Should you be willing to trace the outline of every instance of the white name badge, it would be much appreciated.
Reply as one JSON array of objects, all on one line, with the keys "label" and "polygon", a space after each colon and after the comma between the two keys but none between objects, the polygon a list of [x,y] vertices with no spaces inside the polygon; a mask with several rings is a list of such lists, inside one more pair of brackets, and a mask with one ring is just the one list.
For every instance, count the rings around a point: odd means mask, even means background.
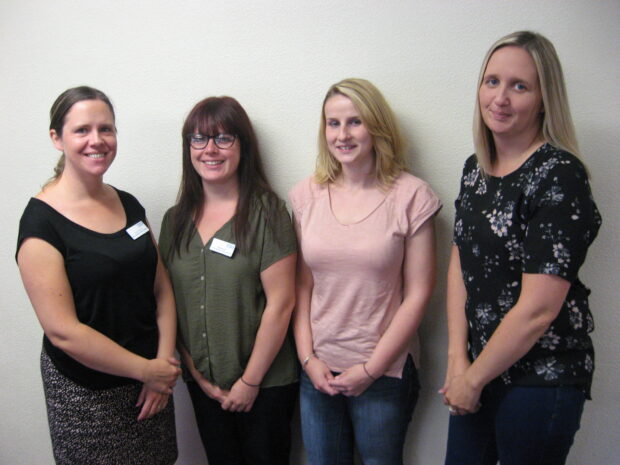
[{"label": "white name badge", "polygon": [[224,255],[231,258],[235,249],[235,244],[230,243],[216,238],[213,238],[210,248],[211,251]]},{"label": "white name badge", "polygon": [[138,222],[132,226],[126,229],[126,231],[130,236],[131,238],[135,240],[143,235],[149,231],[149,228],[141,221]]}]

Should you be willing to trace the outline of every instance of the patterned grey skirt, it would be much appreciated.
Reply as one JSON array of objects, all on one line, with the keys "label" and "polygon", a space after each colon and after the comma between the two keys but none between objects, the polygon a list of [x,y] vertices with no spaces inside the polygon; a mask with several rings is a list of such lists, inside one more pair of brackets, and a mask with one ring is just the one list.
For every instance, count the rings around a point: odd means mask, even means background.
[{"label": "patterned grey skirt", "polygon": [[172,465],[177,457],[177,450],[174,411],[172,397],[164,410],[150,419],[138,421],[139,408],[135,407],[142,385],[131,385],[99,390],[93,390],[80,386],[59,372],[44,349],[41,355],[41,368],[52,444],[56,465]]}]

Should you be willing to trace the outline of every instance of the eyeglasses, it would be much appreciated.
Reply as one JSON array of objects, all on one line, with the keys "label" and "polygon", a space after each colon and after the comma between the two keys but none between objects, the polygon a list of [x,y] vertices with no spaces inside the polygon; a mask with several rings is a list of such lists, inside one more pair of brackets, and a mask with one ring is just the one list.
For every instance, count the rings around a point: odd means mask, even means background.
[{"label": "eyeglasses", "polygon": [[232,147],[237,137],[236,135],[230,134],[204,135],[200,134],[187,134],[186,136],[188,140],[191,147],[197,150],[201,150],[205,148],[208,144],[210,139],[213,139],[216,146],[221,149],[226,149]]}]

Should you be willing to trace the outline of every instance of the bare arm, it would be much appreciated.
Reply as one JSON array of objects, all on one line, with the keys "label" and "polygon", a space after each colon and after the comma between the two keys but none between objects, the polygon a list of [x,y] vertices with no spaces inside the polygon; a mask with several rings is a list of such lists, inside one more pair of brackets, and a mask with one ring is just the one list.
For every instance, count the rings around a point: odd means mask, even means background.
[{"label": "bare arm", "polygon": [[177,342],[177,348],[180,354],[184,364],[186,366],[193,378],[207,396],[217,401],[221,404],[225,400],[229,393],[229,390],[224,390],[209,381],[197,370],[189,353],[183,344],[179,339]]},{"label": "bare arm", "polygon": [[241,378],[235,382],[222,406],[224,410],[247,412],[251,409],[257,394],[261,382],[281,348],[289,326],[292,311],[295,304],[295,274],[296,254],[292,254],[271,265],[260,274],[267,301],[257,333],[253,349],[247,365]]},{"label": "bare arm", "polygon": [[313,384],[314,388],[326,394],[333,395],[338,394],[337,390],[328,384],[334,378],[328,366],[314,355],[313,340],[310,317],[311,301],[314,284],[313,277],[310,269],[304,261],[301,245],[301,232],[298,223],[294,221],[298,239],[298,251],[299,255],[297,263],[296,280],[296,304],[293,316],[293,327],[299,361]]},{"label": "bare arm", "polygon": [[403,267],[403,300],[388,327],[379,341],[369,360],[364,364],[359,364],[350,368],[337,377],[330,384],[344,394],[356,396],[360,394],[371,384],[373,380],[383,375],[397,358],[402,354],[421,322],[435,283],[436,267],[434,230],[432,217],[424,223],[413,236],[406,241],[405,257]]},{"label": "bare arm", "polygon": [[24,285],[39,320],[51,343],[81,363],[93,369],[114,375],[132,378],[143,382],[156,391],[169,394],[180,370],[171,361],[158,359],[148,360],[125,349],[101,333],[80,322],[77,318],[71,290],[61,254],[47,242],[36,238],[29,238],[24,241],[18,253],[18,264]]},{"label": "bare arm", "polygon": [[[175,343],[176,335],[176,307],[172,287],[168,276],[158,251],[158,261],[157,265],[154,289],[154,293],[157,304],[157,312],[156,316],[159,335],[158,345],[157,358],[165,360],[169,360],[174,358]],[[163,394],[152,390],[145,385],[138,400],[138,405],[143,405],[137,420],[149,418],[165,408],[169,399],[169,394]]]},{"label": "bare arm", "polygon": [[158,261],[155,281],[154,292],[157,304],[157,324],[159,333],[159,337],[157,357],[166,359],[174,356],[177,326],[176,313],[176,306],[173,292],[169,277],[160,257],[158,251]]},{"label": "bare arm", "polygon": [[465,306],[467,295],[463,280],[458,247],[456,245],[452,245],[449,265],[447,277],[447,313],[449,342],[448,349],[448,363],[445,381],[440,393],[444,393],[448,386],[452,377],[463,374],[470,365],[467,349],[468,347],[468,326],[465,314]]},{"label": "bare arm", "polygon": [[564,279],[554,275],[523,273],[521,292],[517,302],[505,316],[480,355],[462,375],[454,377],[445,393],[446,401],[461,412],[473,412],[477,410],[479,397],[483,387],[515,363],[531,349],[557,316],[570,287],[570,283]]}]

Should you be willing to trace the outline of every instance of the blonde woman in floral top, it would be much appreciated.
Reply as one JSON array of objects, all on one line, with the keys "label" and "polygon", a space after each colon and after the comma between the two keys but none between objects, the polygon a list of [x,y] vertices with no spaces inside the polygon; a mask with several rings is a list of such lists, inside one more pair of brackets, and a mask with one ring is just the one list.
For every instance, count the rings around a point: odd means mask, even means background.
[{"label": "blonde woman in floral top", "polygon": [[587,171],[576,155],[578,151],[568,106],[560,63],[552,44],[538,33],[515,32],[497,41],[486,55],[480,76],[474,128],[476,153],[466,161],[457,200],[454,239],[448,275],[448,299],[449,353],[446,380],[441,391],[451,414],[446,465],[496,464],[499,459],[502,465],[564,464],[579,424],[585,399],[589,398],[595,357],[589,333],[594,329],[588,302],[589,290],[579,281],[578,272],[602,222],[591,194]]}]

